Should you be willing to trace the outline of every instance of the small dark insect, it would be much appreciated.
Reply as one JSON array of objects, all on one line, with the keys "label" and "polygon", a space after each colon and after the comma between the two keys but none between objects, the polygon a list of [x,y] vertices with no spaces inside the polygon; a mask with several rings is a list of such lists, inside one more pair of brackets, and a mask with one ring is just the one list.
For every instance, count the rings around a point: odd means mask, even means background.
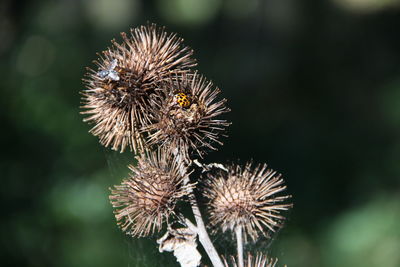
[{"label": "small dark insect", "polygon": [[104,70],[101,70],[97,73],[98,77],[99,77],[104,80],[104,79],[108,79],[114,81],[119,81],[120,79],[120,78],[117,71],[113,70],[116,68],[117,64],[117,60],[115,58],[111,63],[108,69]]},{"label": "small dark insect", "polygon": [[184,93],[179,93],[175,95],[175,97],[177,104],[179,104],[181,107],[186,108],[190,106],[191,104],[189,97],[189,96]]}]

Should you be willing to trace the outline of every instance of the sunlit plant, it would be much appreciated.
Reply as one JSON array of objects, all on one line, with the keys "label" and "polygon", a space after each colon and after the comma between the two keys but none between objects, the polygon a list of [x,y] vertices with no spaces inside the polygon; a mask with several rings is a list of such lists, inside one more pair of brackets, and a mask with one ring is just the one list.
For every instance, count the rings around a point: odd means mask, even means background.
[{"label": "sunlit plant", "polygon": [[[130,173],[120,184],[111,188],[110,199],[118,226],[127,234],[133,237],[158,236],[159,251],[171,251],[182,267],[195,267],[201,264],[201,255],[197,249],[197,241],[201,243],[213,266],[258,267],[275,266],[278,259],[271,259],[259,252],[249,251],[244,259],[244,244],[257,241],[261,238],[270,238],[270,234],[283,226],[285,218],[281,213],[292,207],[287,201],[291,196],[282,194],[286,187],[280,175],[263,165],[248,163],[243,166],[236,164],[203,163],[206,154],[222,145],[221,139],[230,123],[219,117],[229,111],[225,99],[219,98],[220,90],[195,70],[196,60],[192,57],[193,51],[183,44],[183,40],[174,34],[167,34],[164,29],[151,24],[132,29],[129,34],[122,33],[122,42],[112,41],[112,46],[101,53],[95,63],[95,69],[89,68],[84,79],[85,88],[82,92],[83,112],[86,116],[84,120],[93,125],[90,132],[99,138],[99,142],[106,147],[122,152],[128,149],[137,160],[137,165],[129,165]],[[212,234],[232,232],[237,245],[237,256],[219,255],[208,234],[207,227]],[[178,201],[191,206],[195,223],[179,210]],[[201,193],[205,202],[206,211],[200,211],[196,195]],[[209,225],[205,224],[202,213],[209,216]]]}]

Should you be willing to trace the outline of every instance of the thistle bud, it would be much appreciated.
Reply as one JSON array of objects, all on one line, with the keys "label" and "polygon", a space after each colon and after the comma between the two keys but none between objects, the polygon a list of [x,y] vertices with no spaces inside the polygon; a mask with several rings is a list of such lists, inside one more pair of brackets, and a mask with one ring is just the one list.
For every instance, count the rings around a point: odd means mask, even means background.
[{"label": "thistle bud", "polygon": [[[261,253],[257,254],[256,257],[253,256],[249,253],[244,263],[244,267],[275,267],[275,266],[278,260],[278,259],[274,258],[276,259],[269,258]],[[226,259],[224,257],[224,266],[227,267],[238,267],[239,265],[236,260],[232,255],[231,260],[232,264],[230,266],[228,263]]]},{"label": "thistle bud", "polygon": [[229,111],[226,106],[226,99],[216,100],[220,92],[218,88],[214,88],[212,83],[207,81],[201,76],[196,73],[180,75],[166,81],[161,85],[163,95],[153,110],[152,117],[154,123],[144,129],[149,132],[149,144],[171,147],[183,152],[187,155],[188,151],[194,151],[200,156],[204,155],[207,149],[216,150],[216,144],[223,145],[219,139],[229,124],[226,120],[217,119],[218,116]]},{"label": "thistle bud", "polygon": [[273,170],[267,169],[267,165],[258,165],[252,170],[252,163],[247,163],[244,168],[238,165],[234,165],[227,167],[227,171],[219,170],[215,173],[209,173],[205,183],[205,196],[208,200],[208,208],[210,216],[210,222],[212,226],[219,226],[223,232],[229,229],[233,231],[236,227],[242,227],[245,238],[248,234],[255,242],[258,238],[260,233],[267,238],[269,230],[273,232],[282,226],[285,218],[279,212],[290,209],[293,205],[284,203],[291,195],[279,196],[278,194],[286,189],[283,179]]},{"label": "thistle bud", "polygon": [[131,173],[129,178],[124,179],[121,185],[116,185],[111,191],[110,200],[113,207],[115,208],[114,213],[119,226],[125,232],[133,236],[147,236],[152,234],[161,230],[163,224],[174,212],[175,205],[177,201],[187,195],[193,186],[193,184],[184,185],[183,182],[187,174],[182,162],[179,162],[164,149],[157,152],[148,153],[137,158],[138,162],[137,167],[129,166]]}]

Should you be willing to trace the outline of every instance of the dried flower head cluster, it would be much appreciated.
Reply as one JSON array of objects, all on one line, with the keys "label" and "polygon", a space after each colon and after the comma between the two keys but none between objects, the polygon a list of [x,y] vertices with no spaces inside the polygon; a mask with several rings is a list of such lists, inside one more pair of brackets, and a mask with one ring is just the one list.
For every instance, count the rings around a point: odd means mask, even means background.
[{"label": "dried flower head cluster", "polygon": [[[278,259],[276,259],[268,258],[267,256],[260,253],[256,255],[256,257],[253,256],[249,253],[244,263],[244,267],[275,267],[276,263],[277,263]],[[224,263],[225,267],[239,267],[239,265],[236,260],[232,255],[231,259],[232,265],[229,265],[226,259],[224,257]]]},{"label": "dried flower head cluster", "polygon": [[168,34],[162,29],[152,24],[132,29],[129,35],[122,33],[122,43],[112,40],[112,47],[104,51],[94,63],[98,66],[98,70],[89,69],[84,80],[87,89],[83,91],[83,108],[87,110],[81,113],[91,115],[84,120],[96,124],[91,130],[92,134],[99,137],[100,143],[106,147],[110,146],[115,150],[124,151],[127,146],[134,152],[142,149],[144,142],[138,130],[149,123],[149,108],[158,89],[160,82],[172,75],[178,75],[186,72],[195,65],[195,60],[191,57],[194,52],[182,44],[183,40],[174,34]]},{"label": "dried flower head cluster", "polygon": [[210,221],[213,226],[220,226],[223,232],[229,229],[233,230],[237,227],[243,227],[244,233],[249,235],[255,242],[260,233],[267,238],[269,231],[275,231],[275,229],[281,227],[284,217],[280,215],[280,211],[289,209],[292,205],[284,203],[291,196],[279,196],[278,194],[286,189],[283,179],[273,170],[267,169],[267,165],[258,165],[253,169],[251,163],[247,163],[244,168],[238,165],[232,165],[227,168],[228,172],[221,170],[215,173],[209,173],[205,185],[205,195],[208,200],[208,207],[210,215]]},{"label": "dried flower head cluster", "polygon": [[215,119],[218,116],[229,111],[225,104],[226,100],[215,101],[219,93],[219,89],[214,89],[213,84],[197,73],[189,73],[178,77],[174,77],[164,82],[161,90],[164,94],[160,101],[155,108],[156,112],[153,113],[153,124],[146,128],[150,133],[149,140],[151,145],[160,144],[158,145],[178,148],[186,154],[190,151],[194,151],[201,156],[204,154],[204,148],[209,149],[215,149],[214,143],[223,144],[218,140],[225,127],[230,124],[224,120]]},{"label": "dried flower head cluster", "polygon": [[[209,237],[193,190],[197,183],[190,183],[190,169],[194,164],[207,174],[202,192],[208,200],[207,206],[210,216],[210,223],[214,228],[221,227],[222,231],[235,230],[239,257],[230,259],[234,267],[274,267],[277,260],[271,260],[261,254],[254,257],[248,254],[247,260],[243,260],[242,234],[247,241],[247,235],[256,241],[260,235],[268,238],[268,232],[281,228],[284,218],[279,212],[289,209],[291,205],[284,202],[290,197],[279,195],[286,188],[281,177],[264,165],[253,167],[250,162],[243,167],[235,165],[226,167],[219,163],[205,164],[200,163],[198,157],[203,158],[207,151],[216,149],[218,145],[222,145],[221,139],[230,123],[218,117],[228,111],[225,99],[218,99],[220,90],[193,69],[197,62],[192,57],[193,51],[184,45],[182,39],[153,24],[131,29],[129,34],[121,33],[122,42],[112,41],[112,46],[101,53],[95,63],[97,69],[88,69],[84,82],[86,89],[82,91],[83,113],[88,116],[83,120],[95,125],[90,132],[99,138],[100,144],[121,152],[128,149],[136,154],[137,166],[129,165],[130,176],[111,189],[110,201],[119,227],[129,235],[140,237],[152,235],[167,225],[167,233],[158,240],[160,251],[172,251],[182,267],[196,267],[200,265],[201,256],[197,249],[197,238],[201,242],[213,265],[219,267],[224,265]],[[175,207],[180,200],[189,200],[196,222],[196,226]],[[183,228],[172,229],[178,223],[183,224]]]},{"label": "dried flower head cluster", "polygon": [[175,157],[171,157],[165,150],[159,150],[158,153],[150,153],[150,155],[137,157],[138,163],[136,167],[129,166],[132,172],[129,178],[125,179],[121,185],[116,185],[111,191],[110,200],[115,210],[115,216],[121,229],[132,236],[146,236],[160,230],[163,224],[173,212],[176,202],[187,194],[193,185],[191,184],[182,184],[187,174],[182,175],[182,169],[185,169],[181,162],[178,162]]}]

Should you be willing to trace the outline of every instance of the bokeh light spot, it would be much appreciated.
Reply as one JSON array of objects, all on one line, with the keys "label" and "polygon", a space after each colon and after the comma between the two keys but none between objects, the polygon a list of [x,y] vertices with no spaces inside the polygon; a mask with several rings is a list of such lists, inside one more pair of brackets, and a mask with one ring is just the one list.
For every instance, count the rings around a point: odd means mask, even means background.
[{"label": "bokeh light spot", "polygon": [[400,260],[398,253],[400,245],[400,228],[397,226],[400,219],[400,210],[399,199],[395,197],[378,197],[363,207],[357,208],[346,213],[332,224],[332,228],[328,228],[326,239],[322,241],[328,246],[326,248],[323,244],[323,253],[327,254],[324,258],[329,259],[329,264],[324,266],[383,266],[392,267],[399,266]]},{"label": "bokeh light spot", "polygon": [[86,12],[90,21],[95,28],[109,30],[116,30],[122,26],[128,26],[133,19],[140,13],[140,3],[135,0],[116,0],[112,1],[104,0],[88,0],[83,2],[85,7]]},{"label": "bokeh light spot", "polygon": [[75,219],[83,221],[91,221],[95,220],[98,221],[107,218],[106,210],[109,206],[107,197],[106,190],[96,183],[96,179],[90,179],[86,181],[78,180],[68,185],[61,183],[54,188],[51,195],[50,202],[55,204],[53,207],[55,212],[66,219]]},{"label": "bokeh light spot", "polygon": [[378,11],[387,8],[393,7],[395,6],[400,7],[400,5],[399,1],[395,0],[333,0],[335,3],[341,7],[350,11],[362,13],[368,13]]},{"label": "bokeh light spot", "polygon": [[173,23],[180,24],[186,26],[199,26],[205,24],[213,19],[217,14],[222,4],[221,0],[171,0],[167,1],[163,0],[158,0],[158,7],[161,14],[169,21]]},{"label": "bokeh light spot", "polygon": [[42,74],[49,68],[51,64],[54,60],[55,52],[55,48],[53,44],[48,40],[40,36],[31,36],[26,40],[18,54],[16,64],[17,69],[22,73],[29,76],[36,76]]}]

